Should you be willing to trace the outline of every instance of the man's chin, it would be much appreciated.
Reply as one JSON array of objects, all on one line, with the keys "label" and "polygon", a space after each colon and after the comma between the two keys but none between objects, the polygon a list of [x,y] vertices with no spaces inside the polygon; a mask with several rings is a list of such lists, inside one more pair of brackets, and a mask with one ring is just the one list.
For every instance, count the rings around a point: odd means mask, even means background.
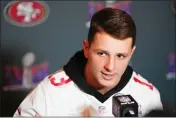
[{"label": "man's chin", "polygon": [[114,81],[113,80],[109,81],[111,80],[106,81],[108,80],[103,80],[102,82],[101,80],[101,85],[105,87],[110,88],[114,87],[116,85]]}]

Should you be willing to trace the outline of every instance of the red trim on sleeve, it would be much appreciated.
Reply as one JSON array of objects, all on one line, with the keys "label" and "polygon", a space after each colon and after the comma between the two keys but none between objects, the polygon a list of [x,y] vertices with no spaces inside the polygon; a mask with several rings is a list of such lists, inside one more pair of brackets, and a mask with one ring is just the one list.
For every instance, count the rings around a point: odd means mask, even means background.
[{"label": "red trim on sleeve", "polygon": [[134,81],[142,85],[144,85],[148,87],[149,87],[149,89],[153,90],[153,85],[142,81],[136,78],[136,77],[132,78],[134,79]]}]

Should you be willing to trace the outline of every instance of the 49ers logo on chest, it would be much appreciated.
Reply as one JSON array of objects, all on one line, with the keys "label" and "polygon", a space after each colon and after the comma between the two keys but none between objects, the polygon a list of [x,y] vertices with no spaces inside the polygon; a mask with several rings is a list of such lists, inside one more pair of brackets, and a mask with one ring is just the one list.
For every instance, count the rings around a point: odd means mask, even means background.
[{"label": "49ers logo on chest", "polygon": [[62,72],[58,72],[49,76],[48,78],[50,79],[51,84],[55,86],[60,86],[68,83],[72,80],[69,78],[67,78],[69,77],[65,75],[64,71],[60,71]]},{"label": "49ers logo on chest", "polygon": [[8,3],[4,9],[4,16],[7,21],[13,25],[21,27],[30,27],[41,23],[45,21],[48,17],[49,12],[49,8],[47,4],[46,3],[42,1],[28,0],[23,0],[19,1],[13,1]]}]

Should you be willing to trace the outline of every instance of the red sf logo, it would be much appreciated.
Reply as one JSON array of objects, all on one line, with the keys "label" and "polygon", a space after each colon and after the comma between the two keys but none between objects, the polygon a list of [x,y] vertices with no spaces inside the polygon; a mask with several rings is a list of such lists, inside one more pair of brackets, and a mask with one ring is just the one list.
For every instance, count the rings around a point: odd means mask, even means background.
[{"label": "red sf logo", "polygon": [[48,17],[49,11],[49,7],[44,2],[38,1],[15,1],[8,3],[4,10],[4,16],[7,21],[14,25],[19,26],[32,26],[43,22]]}]

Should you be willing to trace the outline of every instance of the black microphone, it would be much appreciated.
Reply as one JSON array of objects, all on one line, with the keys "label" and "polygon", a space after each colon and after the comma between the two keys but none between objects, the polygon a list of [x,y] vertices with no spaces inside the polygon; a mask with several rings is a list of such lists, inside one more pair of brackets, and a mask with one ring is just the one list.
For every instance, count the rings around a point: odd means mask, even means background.
[{"label": "black microphone", "polygon": [[112,101],[113,99],[112,104],[112,114],[116,117],[138,117],[138,104],[131,95],[115,95],[114,97],[113,95]]}]

